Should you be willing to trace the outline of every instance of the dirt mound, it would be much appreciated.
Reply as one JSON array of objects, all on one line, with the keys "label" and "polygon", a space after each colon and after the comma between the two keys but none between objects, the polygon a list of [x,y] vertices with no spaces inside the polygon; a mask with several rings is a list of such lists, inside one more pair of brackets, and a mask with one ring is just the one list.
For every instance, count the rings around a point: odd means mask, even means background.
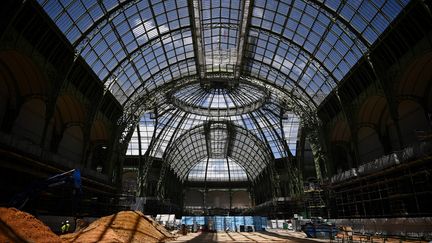
[{"label": "dirt mound", "polygon": [[160,224],[152,218],[147,216],[145,216],[152,224],[155,227],[164,235],[168,238],[172,238],[173,236],[173,234],[169,231],[162,225]]},{"label": "dirt mound", "polygon": [[95,221],[85,228],[77,232],[60,236],[61,238],[70,242],[80,242],[84,243],[89,242],[143,242],[147,243],[158,242],[162,242],[173,237],[170,233],[156,222],[148,218],[138,211],[123,211],[112,215],[103,217]]},{"label": "dirt mound", "polygon": [[33,216],[27,213],[21,211],[14,208],[0,208],[0,242],[32,242],[51,243],[64,242],[63,240],[50,230],[51,229]]}]

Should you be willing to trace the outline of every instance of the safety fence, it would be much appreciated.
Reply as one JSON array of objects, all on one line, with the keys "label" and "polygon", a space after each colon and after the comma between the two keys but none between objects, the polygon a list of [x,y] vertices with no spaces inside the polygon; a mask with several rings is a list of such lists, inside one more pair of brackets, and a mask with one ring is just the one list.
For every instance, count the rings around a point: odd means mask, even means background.
[{"label": "safety fence", "polygon": [[183,216],[181,220],[182,224],[189,226],[193,226],[203,228],[210,231],[260,231],[264,230],[267,226],[267,217],[253,216]]}]

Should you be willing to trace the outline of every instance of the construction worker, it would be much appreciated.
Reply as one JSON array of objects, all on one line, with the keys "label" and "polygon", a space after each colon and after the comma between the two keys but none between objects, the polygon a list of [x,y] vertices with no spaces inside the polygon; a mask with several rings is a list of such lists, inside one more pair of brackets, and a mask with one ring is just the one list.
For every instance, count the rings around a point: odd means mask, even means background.
[{"label": "construction worker", "polygon": [[66,220],[65,227],[65,233],[68,233],[69,231],[70,225],[68,220]]},{"label": "construction worker", "polygon": [[65,222],[62,222],[61,231],[63,235],[66,231],[66,226]]}]

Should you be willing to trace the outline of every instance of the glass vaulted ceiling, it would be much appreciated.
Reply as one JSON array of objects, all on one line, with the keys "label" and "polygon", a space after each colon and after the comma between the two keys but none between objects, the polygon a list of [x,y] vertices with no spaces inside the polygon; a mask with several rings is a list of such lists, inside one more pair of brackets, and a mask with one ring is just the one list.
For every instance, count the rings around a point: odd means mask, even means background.
[{"label": "glass vaulted ceiling", "polygon": [[[361,57],[367,54],[369,49],[410,0],[354,0],[350,1],[328,0],[288,0],[284,1],[264,0],[169,0],[165,1],[113,0],[88,1],[82,0],[37,0],[74,47],[77,55],[83,58],[125,109],[126,116],[141,118],[129,145],[128,154],[138,154],[139,142],[143,153],[148,150],[151,156],[166,158],[176,155],[166,151],[194,127],[204,127],[212,122],[217,122],[249,131],[258,140],[250,140],[248,136],[238,137],[246,141],[233,141],[241,145],[262,143],[265,150],[271,151],[271,159],[294,155],[300,116],[311,113],[337,85]],[[185,147],[185,152],[196,153],[195,157],[180,157],[186,160],[177,170],[187,172],[203,158],[198,155],[204,151],[194,150],[195,142],[201,146],[209,143],[208,134]],[[248,157],[235,160],[250,176],[256,174],[262,167],[241,162],[253,159],[253,153]]]},{"label": "glass vaulted ceiling", "polygon": [[247,181],[248,179],[246,172],[239,164],[232,159],[228,158],[229,159],[206,159],[199,162],[191,169],[188,175],[188,180],[191,181]]},{"label": "glass vaulted ceiling", "polygon": [[238,115],[244,113],[250,112],[262,106],[266,101],[268,97],[268,93],[262,88],[246,83],[239,83],[237,87],[230,89],[218,87],[208,88],[202,88],[200,83],[196,83],[189,85],[182,89],[174,90],[170,96],[172,102],[180,108],[191,113],[200,114],[205,114],[211,116],[217,116]]},{"label": "glass vaulted ceiling", "polygon": [[182,180],[189,179],[190,173],[194,172],[194,168],[202,162],[206,160],[206,170],[209,171],[212,167],[207,165],[213,165],[220,162],[215,161],[226,161],[228,167],[231,164],[228,162],[232,160],[245,171],[248,179],[253,180],[270,164],[271,158],[269,149],[253,134],[249,131],[238,126],[223,122],[209,122],[190,129],[169,146],[165,161],[179,176]]},{"label": "glass vaulted ceiling", "polygon": [[126,105],[128,100],[135,99],[181,77],[196,75],[199,69],[201,78],[216,72],[226,72],[235,76],[250,76],[261,79],[290,93],[297,92],[312,105],[318,105],[376,40],[410,0],[379,0],[375,1],[363,0],[344,1],[334,0],[289,0],[285,1],[263,0],[250,1],[228,0],[177,0],[157,1],[117,0],[95,1],[73,0],[37,0],[40,4],[76,49],[77,54],[83,57],[98,76],[121,103]]},{"label": "glass vaulted ceiling", "polygon": [[[135,130],[127,152],[128,155],[139,155],[139,143],[141,140],[141,154],[145,154],[149,147],[152,139],[154,139],[150,153],[151,156],[161,158],[166,157],[166,150],[169,145],[174,143],[179,137],[195,127],[210,122],[224,122],[232,124],[248,131],[259,139],[273,154],[274,158],[288,157],[290,153],[295,156],[296,150],[297,133],[300,121],[298,116],[290,111],[286,111],[282,104],[285,103],[277,93],[273,92],[267,99],[266,103],[257,109],[250,112],[248,111],[234,115],[220,115],[212,116],[208,115],[206,109],[202,114],[198,114],[201,108],[194,112],[187,111],[178,108],[173,104],[167,101],[165,96],[157,96],[156,99],[161,100],[161,104],[158,108],[158,121],[156,122],[155,113],[146,113],[141,118],[139,122],[139,129]],[[188,151],[186,147],[184,151]]]}]

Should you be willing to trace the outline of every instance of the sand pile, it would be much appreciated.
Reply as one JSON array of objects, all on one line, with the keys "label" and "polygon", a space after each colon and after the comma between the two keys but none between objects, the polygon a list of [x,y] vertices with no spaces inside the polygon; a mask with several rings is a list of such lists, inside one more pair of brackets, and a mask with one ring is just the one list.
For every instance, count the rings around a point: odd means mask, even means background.
[{"label": "sand pile", "polygon": [[33,216],[27,213],[18,210],[14,208],[0,208],[0,242],[39,242],[44,243],[65,242],[49,229],[49,227],[45,225],[40,221]]},{"label": "sand pile", "polygon": [[74,233],[62,235],[61,238],[70,242],[80,242],[84,243],[89,242],[144,242],[148,243],[157,242],[162,242],[173,237],[165,228],[154,221],[148,218],[138,211],[123,211],[113,215],[107,216],[99,219],[90,224],[89,226]]},{"label": "sand pile", "polygon": [[165,237],[170,238],[174,237],[172,233],[166,229],[163,225],[160,224],[152,218],[150,217],[145,216],[152,224],[152,225],[157,228],[156,229],[160,231]]}]

